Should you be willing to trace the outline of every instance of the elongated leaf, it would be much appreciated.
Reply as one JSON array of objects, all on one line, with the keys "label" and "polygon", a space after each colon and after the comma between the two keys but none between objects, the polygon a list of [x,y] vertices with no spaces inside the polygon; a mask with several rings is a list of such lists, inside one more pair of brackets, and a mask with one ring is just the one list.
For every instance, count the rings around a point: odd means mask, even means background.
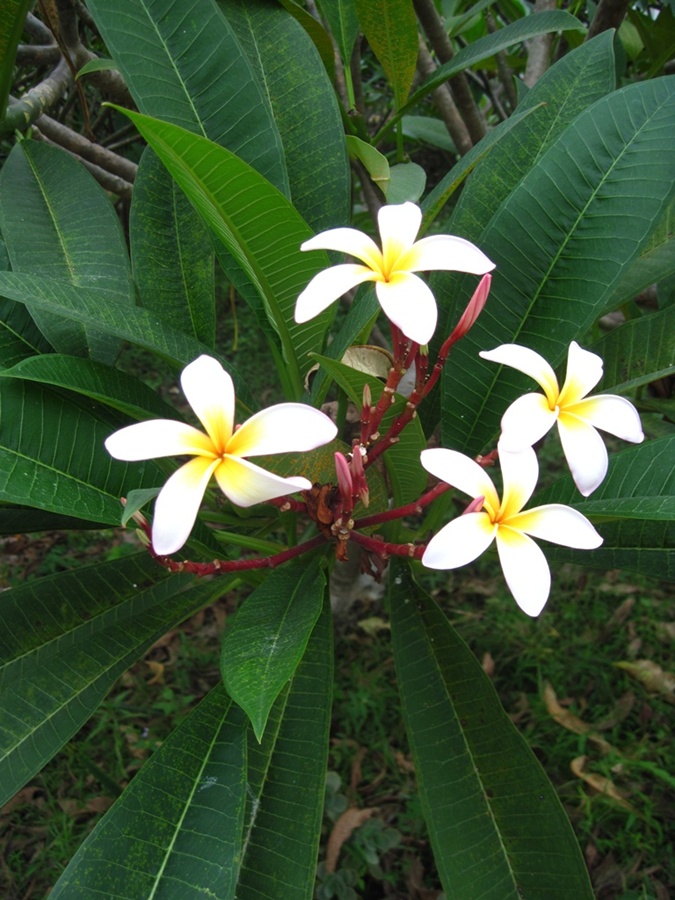
[{"label": "elongated leaf", "polygon": [[607,301],[604,311],[612,311],[622,304],[635,298],[639,293],[653,284],[663,281],[675,274],[675,201],[667,209],[638,256],[620,281],[612,295]]},{"label": "elongated leaf", "polygon": [[252,737],[249,743],[249,791],[244,834],[245,853],[237,887],[237,897],[243,900],[266,898],[277,900],[280,896],[308,900],[313,896],[316,864],[323,806],[332,692],[333,647],[330,605],[326,596],[322,612],[312,633],[304,656],[295,673],[288,692],[283,692],[273,709],[262,746]]},{"label": "elongated leaf", "polygon": [[319,6],[328,24],[339,51],[345,67],[349,67],[355,42],[359,29],[359,23],[354,0],[319,0]]},{"label": "elongated leaf", "polygon": [[234,380],[239,402],[250,409],[253,405],[251,395],[241,377],[227,360],[194,339],[163,324],[147,311],[136,307],[118,307],[116,294],[93,287],[77,288],[65,282],[54,279],[0,272],[0,291],[13,300],[38,308],[56,312],[65,317],[92,325],[100,330],[127,340],[135,345],[154,352],[178,366],[186,365],[204,352],[218,359]]},{"label": "elongated leaf", "polygon": [[[92,584],[91,568],[78,572],[62,574],[65,594],[71,598],[62,613],[52,605],[46,615],[48,621],[63,615],[63,652],[52,642],[59,641],[52,628],[46,642],[48,649],[43,663],[39,646],[35,646],[36,627],[34,623],[25,624],[27,618],[25,606],[17,620],[20,654],[21,634],[28,643],[29,652],[23,666],[23,678],[12,680],[0,691],[0,780],[3,803],[43,766],[84,723],[96,708],[117,677],[130,665],[160,636],[203,606],[215,592],[213,585],[205,584],[190,587],[184,578],[163,579],[159,584],[140,589],[132,583],[117,587],[126,600],[114,622],[90,633],[84,627],[81,640],[72,641],[74,626],[71,593],[88,594]],[[43,608],[46,601],[43,587],[36,581],[32,601]],[[55,588],[51,580],[46,587]]]},{"label": "elongated leaf", "polygon": [[489,678],[435,603],[412,580],[409,568],[402,560],[391,560],[390,594],[394,653],[407,731],[410,740],[424,812],[439,874],[448,900],[464,900],[473,896],[489,900],[519,900],[523,897],[593,898],[582,854],[560,802],[533,754],[503,709]]},{"label": "elongated leaf", "polygon": [[10,506],[4,503],[0,507],[0,534],[7,535],[23,534],[39,531],[82,530],[97,529],[101,524],[69,516],[46,512],[42,510],[23,507],[16,505]]},{"label": "elongated leaf", "polygon": [[214,254],[207,228],[154,152],[147,147],[142,157],[135,182],[129,218],[129,233],[133,270],[141,305],[171,327],[198,340],[207,346],[213,347],[215,338]]},{"label": "elongated leaf", "polygon": [[503,139],[491,153],[489,163],[479,165],[468,182],[453,212],[450,230],[472,241],[480,241],[481,235],[501,203],[527,173],[535,166],[542,155],[583,110],[612,91],[616,80],[612,33],[607,31],[565,55],[538,80],[518,107],[518,112],[536,109],[536,113],[528,117],[525,123]]},{"label": "elongated leaf", "polygon": [[104,415],[103,411],[92,410],[90,403],[68,400],[40,386],[17,380],[0,378],[0,500],[15,504],[30,505],[49,512],[70,515],[98,523],[118,524],[120,520],[120,498],[131,488],[150,487],[165,481],[161,471],[153,461],[129,464],[114,461],[104,450],[103,441],[124,422],[120,418]]},{"label": "elongated leaf", "polygon": [[404,104],[408,96],[415,72],[418,53],[418,32],[417,21],[411,0],[354,0],[361,27],[372,49],[383,68],[394,93],[395,105],[398,109]]},{"label": "elongated leaf", "polygon": [[0,367],[8,368],[28,357],[41,353],[45,354],[51,351],[51,346],[39,329],[25,306],[8,299],[0,299]]},{"label": "elongated leaf", "polygon": [[270,710],[282,688],[292,677],[304,653],[311,633],[321,612],[326,582],[326,578],[316,559],[308,565],[304,560],[273,572],[258,589],[248,597],[224,635],[221,653],[221,672],[225,686],[229,693],[248,715],[258,740],[262,739]]},{"label": "elongated leaf", "polygon": [[[427,445],[418,417],[407,424],[399,436],[399,440],[387,449],[384,458],[396,505],[403,505],[419,498],[426,484],[426,474],[420,463],[420,453]],[[362,402],[364,385],[368,384],[371,389],[373,404],[377,403],[384,386],[377,378],[365,374],[332,359],[317,355],[316,358],[346,392],[354,404],[359,408]],[[403,412],[407,401],[405,397],[393,395],[397,398],[383,418],[379,431],[381,435],[385,435],[395,416]]]},{"label": "elongated leaf", "polygon": [[224,146],[247,162],[284,192],[289,191],[280,137],[263,96],[258,80],[229,25],[211,0],[192,0],[188,5],[179,0],[127,0],[122,6],[115,0],[92,0],[89,6],[109,50],[118,65],[141,113],[162,118]]},{"label": "elongated leaf", "polygon": [[10,368],[0,371],[0,377],[20,379],[65,388],[91,398],[137,419],[152,417],[171,418],[180,418],[176,410],[161,399],[159,395],[138,379],[115,369],[85,359],[57,354],[49,354],[27,358]]},{"label": "elongated leaf", "polygon": [[298,22],[309,36],[317,49],[329,78],[332,84],[335,77],[335,62],[333,45],[329,36],[322,24],[295,0],[278,0],[281,4]]},{"label": "elongated leaf", "polygon": [[308,354],[322,345],[325,332],[332,317],[332,311],[327,311],[301,327],[293,319],[296,297],[317,271],[329,265],[326,253],[304,254],[298,248],[310,235],[309,229],[288,201],[250,167],[223,148],[172,125],[126,112],[160,157],[178,183],[241,267],[264,301],[268,315],[279,335],[286,363],[291,374],[297,400],[303,395],[301,374],[311,365]]},{"label": "elongated leaf", "polygon": [[310,38],[298,22],[274,0],[217,0],[219,7],[232,27],[260,82],[281,138],[289,181],[290,196],[296,209],[315,232],[348,222],[351,202],[351,181],[344,139],[344,131],[334,89],[328,78],[323,64]]},{"label": "elongated leaf", "polygon": [[415,106],[429,93],[453,76],[509,47],[538,35],[559,31],[568,31],[583,30],[583,25],[573,16],[566,12],[554,10],[542,12],[522,18],[487,36],[474,41],[460,51],[448,62],[438,67],[409,98],[407,103],[399,109],[386,126],[391,127],[402,115]]},{"label": "elongated leaf", "polygon": [[454,348],[443,374],[443,442],[474,455],[497,432],[499,421],[508,403],[529,386],[526,377],[479,359],[478,352],[510,341],[533,347],[555,366],[565,353],[569,342],[583,334],[602,310],[609,295],[667,205],[675,173],[675,160],[667,151],[675,118],[672,100],[675,78],[630,86],[601,99],[578,116],[504,202],[482,235],[481,248],[498,265],[488,304],[469,334]]},{"label": "elongated leaf", "polygon": [[104,885],[108,896],[144,897],[165,896],[227,900],[233,897],[241,850],[241,841],[246,795],[246,718],[220,686],[214,688],[142,768],[130,785],[76,853],[50,895],[55,898],[89,898]]},{"label": "elongated leaf", "polygon": [[604,376],[598,387],[599,391],[625,392],[638,386],[667,376],[675,372],[675,307],[669,307],[659,312],[647,314],[638,319],[629,320],[619,327],[614,329],[594,344],[589,349],[601,356],[604,362]]},{"label": "elongated leaf", "polygon": [[10,89],[14,72],[14,62],[17,48],[26,16],[32,4],[31,0],[7,0],[0,9],[0,125],[4,118]]},{"label": "elongated leaf", "polygon": [[[90,174],[66,153],[48,144],[25,140],[14,146],[0,174],[0,220],[13,272],[69,281],[73,286],[95,285],[115,292],[118,306],[130,306],[133,302],[131,274],[124,238],[119,221],[109,200]],[[29,307],[40,329],[58,351],[75,355],[86,355],[108,364],[115,361],[120,346],[119,341],[90,327]]]}]

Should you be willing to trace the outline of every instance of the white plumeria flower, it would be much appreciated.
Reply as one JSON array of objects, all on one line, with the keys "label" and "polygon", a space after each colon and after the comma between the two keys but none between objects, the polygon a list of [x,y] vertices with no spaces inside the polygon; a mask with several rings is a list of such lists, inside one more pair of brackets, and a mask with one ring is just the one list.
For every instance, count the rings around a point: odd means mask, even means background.
[{"label": "white plumeria flower", "polygon": [[328,442],[336,436],[337,428],[327,416],[312,407],[297,403],[282,403],[259,412],[234,430],[235,397],[232,379],[217,360],[203,354],[186,367],[181,374],[181,383],[184,394],[207,433],[186,423],[160,419],[133,424],[116,432],[105,441],[106,448],[115,459],[136,461],[162,457],[188,455],[193,457],[170,477],[157,497],[152,529],[153,548],[158,555],[168,555],[180,549],[189,537],[206,488],[213,475],[227,498],[238,506],[246,507],[311,487],[311,482],[303,477],[282,478],[247,461],[246,457],[293,451],[308,451]]},{"label": "white plumeria flower", "polygon": [[295,322],[302,323],[315,317],[346,292],[366,281],[376,281],[376,294],[383,311],[406,337],[420,345],[426,345],[433,335],[437,320],[436,302],[429,287],[414,272],[436,270],[450,270],[482,275],[494,269],[495,265],[471,242],[456,236],[434,235],[415,241],[422,219],[421,209],[410,201],[399,205],[383,206],[377,214],[382,246],[381,250],[369,236],[353,228],[335,228],[319,234],[300,245],[302,250],[323,249],[339,251],[361,260],[363,264],[345,264],[334,266],[317,274],[298,297],[295,313]]},{"label": "white plumeria flower", "polygon": [[569,347],[566,378],[561,390],[551,365],[535,351],[515,344],[506,344],[479,354],[483,358],[517,369],[533,378],[542,387],[544,394],[532,393],[519,397],[506,411],[501,421],[502,432],[500,443],[503,448],[512,451],[533,445],[557,423],[560,440],[576,486],[583,496],[588,496],[603,482],[608,466],[607,452],[597,428],[628,441],[640,443],[644,438],[638,413],[630,401],[618,395],[587,396],[603,376],[603,361],[599,356],[581,348],[575,341]]},{"label": "white plumeria flower", "polygon": [[602,538],[588,520],[579,512],[562,504],[550,504],[526,510],[522,509],[533,493],[538,476],[538,466],[535,454],[531,447],[514,454],[500,449],[500,460],[504,486],[501,503],[494,485],[486,471],[472,459],[456,451],[440,448],[422,451],[421,458],[424,468],[438,478],[479,501],[480,506],[446,524],[430,541],[422,558],[424,566],[436,569],[454,569],[472,562],[496,540],[499,557],[506,582],[518,605],[527,615],[536,616],[541,612],[549,596],[551,578],[545,555],[529,535],[576,549],[595,549],[602,543]]}]

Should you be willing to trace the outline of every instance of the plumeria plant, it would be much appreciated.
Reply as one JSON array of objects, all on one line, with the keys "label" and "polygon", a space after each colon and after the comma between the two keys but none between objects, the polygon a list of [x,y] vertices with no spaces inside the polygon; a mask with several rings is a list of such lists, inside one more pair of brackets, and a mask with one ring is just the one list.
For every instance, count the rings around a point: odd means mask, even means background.
[{"label": "plumeria plant", "polygon": [[[674,372],[669,278],[672,274],[673,78],[659,76],[617,88],[616,35],[559,10],[513,16],[494,5],[489,28],[477,6],[446,31],[434,2],[403,0],[157,2],[94,0],[35,16],[18,0],[0,25],[0,43],[20,60],[53,60],[48,87],[13,83],[14,69],[0,67],[5,157],[0,182],[0,491],[3,532],[136,526],[136,552],[27,583],[2,593],[0,768],[4,800],[16,793],[86,723],[116,679],[167,631],[227,593],[236,607],[222,637],[221,679],[152,756],[83,843],[52,890],[51,897],[310,898],[314,892],[330,736],[333,660],[331,574],[357,557],[365,574],[385,585],[395,671],[419,794],[440,884],[448,900],[593,897],[578,840],[543,769],[504,711],[487,676],[428,589],[483,555],[504,573],[503,603],[533,619],[560,602],[550,568],[563,560],[671,579],[673,422],[646,386]],[[250,313],[268,349],[255,361],[285,400],[261,405],[222,338],[225,303],[215,270]],[[168,362],[181,388],[169,404],[129,362],[129,347]],[[359,78],[370,65],[386,87],[387,115],[371,117]],[[421,117],[445,174],[431,186],[416,154]],[[539,488],[541,446],[569,463],[569,471]],[[527,80],[524,41],[548,40],[545,67]],[[491,70],[507,48],[514,72]],[[83,120],[75,141],[71,108],[79,102]],[[656,283],[651,307],[634,299]],[[134,135],[127,156],[113,151]],[[111,140],[90,140],[105,126]]]}]

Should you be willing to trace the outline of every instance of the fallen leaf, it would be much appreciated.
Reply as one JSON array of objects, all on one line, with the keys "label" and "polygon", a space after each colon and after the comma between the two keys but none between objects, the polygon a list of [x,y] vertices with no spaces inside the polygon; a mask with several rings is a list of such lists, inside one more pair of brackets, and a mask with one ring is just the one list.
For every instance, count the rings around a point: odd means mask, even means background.
[{"label": "fallen leaf", "polygon": [[635,695],[632,691],[628,691],[617,700],[613,709],[607,716],[595,723],[595,728],[600,731],[610,729],[614,727],[626,718],[630,714],[635,702]]},{"label": "fallen leaf", "polygon": [[335,823],[327,842],[326,854],[325,871],[329,873],[335,872],[341,848],[350,835],[377,811],[376,807],[360,809],[351,806],[341,814]]},{"label": "fallen leaf", "polygon": [[146,664],[153,674],[151,678],[147,681],[147,685],[160,684],[164,684],[164,673],[165,667],[163,663],[151,660],[145,660]]},{"label": "fallen leaf", "polygon": [[354,345],[349,348],[342,357],[342,363],[359,372],[377,377],[386,380],[390,369],[393,365],[393,359],[391,355],[386,349],[371,345]]},{"label": "fallen leaf", "polygon": [[581,779],[596,791],[611,799],[623,808],[637,815],[640,815],[636,808],[627,800],[623,792],[608,778],[595,773],[589,773],[584,771],[587,760],[586,756],[576,757],[569,765],[573,774]]},{"label": "fallen leaf", "polygon": [[481,664],[484,672],[490,679],[493,675],[495,670],[495,664],[494,660],[492,656],[489,652],[485,652],[483,656]]},{"label": "fallen leaf", "polygon": [[587,736],[603,753],[618,752],[597,733],[595,726],[587,723],[561,706],[551,683],[547,682],[544,687],[543,698],[549,713],[554,720],[563,727],[576,734]]},{"label": "fallen leaf", "polygon": [[613,665],[625,671],[634,678],[642,683],[648,691],[659,694],[668,702],[675,703],[675,675],[662,669],[659,665],[648,659],[641,659],[633,662],[621,661]]}]

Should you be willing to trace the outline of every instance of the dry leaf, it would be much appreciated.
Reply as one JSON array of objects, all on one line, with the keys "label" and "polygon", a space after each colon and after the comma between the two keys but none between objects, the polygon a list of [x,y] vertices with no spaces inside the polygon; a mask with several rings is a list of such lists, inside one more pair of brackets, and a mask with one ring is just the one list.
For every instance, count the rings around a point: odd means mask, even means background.
[{"label": "dry leaf", "polygon": [[390,630],[390,623],[386,621],[382,618],[377,616],[372,616],[359,620],[358,625],[369,637],[375,637],[378,632],[384,630]]},{"label": "dry leaf", "polygon": [[342,357],[342,363],[357,371],[386,380],[390,369],[393,365],[393,359],[391,355],[386,349],[371,345],[354,345],[349,348]]},{"label": "dry leaf", "polygon": [[675,675],[662,669],[659,665],[648,659],[642,659],[631,662],[623,661],[613,664],[617,667],[627,671],[629,675],[641,682],[648,691],[658,694],[670,703],[675,703]]},{"label": "dry leaf", "polygon": [[623,794],[609,778],[593,773],[588,773],[583,770],[587,760],[586,756],[576,757],[571,763],[570,768],[574,775],[580,778],[591,787],[598,792],[610,798],[623,808],[639,816],[639,812],[633,807]]},{"label": "dry leaf", "polygon": [[338,818],[328,839],[326,853],[325,872],[335,872],[340,851],[342,846],[355,829],[359,827],[376,812],[378,808],[370,808],[360,809],[352,807],[344,811]]},{"label": "dry leaf", "polygon": [[164,684],[164,673],[165,667],[163,663],[151,660],[145,660],[146,664],[153,674],[151,678],[147,682],[148,685],[159,684]]},{"label": "dry leaf", "polygon": [[635,695],[632,691],[628,691],[620,698],[616,702],[613,710],[607,716],[595,723],[595,728],[600,731],[610,729],[614,727],[626,718],[630,714],[635,702]]},{"label": "dry leaf", "polygon": [[598,734],[594,726],[585,722],[561,706],[558,701],[557,696],[551,684],[548,681],[544,687],[543,696],[548,712],[557,723],[576,734],[585,735],[604,753],[616,752],[613,747]]},{"label": "dry leaf", "polygon": [[495,664],[494,660],[492,656],[489,652],[485,652],[483,656],[481,664],[484,672],[490,679],[493,675],[495,670]]}]

